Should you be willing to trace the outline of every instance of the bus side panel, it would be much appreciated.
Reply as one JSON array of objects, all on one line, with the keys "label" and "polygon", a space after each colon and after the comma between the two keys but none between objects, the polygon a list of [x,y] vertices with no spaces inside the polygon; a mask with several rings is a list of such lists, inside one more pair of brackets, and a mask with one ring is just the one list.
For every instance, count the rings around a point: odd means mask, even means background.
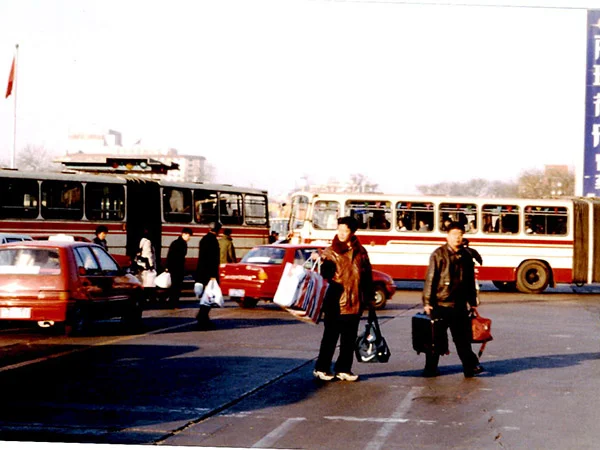
[{"label": "bus side panel", "polygon": [[573,233],[574,237],[573,260],[573,283],[585,283],[588,281],[589,237],[589,206],[588,202],[574,200],[573,219]]}]

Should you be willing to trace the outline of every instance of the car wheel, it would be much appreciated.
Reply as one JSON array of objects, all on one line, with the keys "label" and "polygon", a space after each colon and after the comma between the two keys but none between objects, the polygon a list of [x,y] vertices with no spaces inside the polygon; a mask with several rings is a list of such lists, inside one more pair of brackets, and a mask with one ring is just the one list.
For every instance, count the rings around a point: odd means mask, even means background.
[{"label": "car wheel", "polygon": [[387,301],[386,294],[385,290],[380,286],[375,286],[375,308],[378,309],[384,309],[386,305]]},{"label": "car wheel", "polygon": [[121,322],[128,331],[137,332],[141,328],[142,322],[143,307],[140,299],[139,298],[134,301],[130,305],[127,309],[126,313],[121,317]]},{"label": "car wheel", "polygon": [[524,262],[524,263],[518,268],[516,286],[520,292],[535,294],[543,292],[549,284],[550,278],[549,270],[543,262],[533,260]]},{"label": "car wheel", "polygon": [[63,325],[62,330],[66,336],[75,336],[84,334],[87,329],[89,325],[89,319],[88,314],[85,308],[78,304],[72,311],[70,315],[66,321]]},{"label": "car wheel", "polygon": [[245,297],[239,298],[241,297],[234,297],[236,298],[232,298],[240,307],[245,308],[255,308],[259,300],[254,298]]},{"label": "car wheel", "polygon": [[516,283],[514,282],[502,281],[493,281],[494,286],[500,291],[503,292],[514,292],[517,290],[516,287]]}]

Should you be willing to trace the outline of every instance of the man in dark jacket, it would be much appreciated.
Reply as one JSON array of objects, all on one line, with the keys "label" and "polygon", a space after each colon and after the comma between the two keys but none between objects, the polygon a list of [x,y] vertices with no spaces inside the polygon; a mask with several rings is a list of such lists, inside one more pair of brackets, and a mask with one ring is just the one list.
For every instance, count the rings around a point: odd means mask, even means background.
[{"label": "man in dark jacket", "polygon": [[[425,312],[435,319],[440,319],[440,327],[436,327],[436,332],[445,333],[450,329],[458,355],[461,360],[465,377],[472,377],[480,373],[484,370],[479,364],[479,360],[471,348],[471,321],[469,315],[469,309],[476,311],[477,303],[477,294],[474,274],[473,249],[467,250],[463,243],[464,226],[456,222],[452,222],[448,225],[447,243],[437,248],[431,255],[423,292],[423,303]],[[438,375],[439,354],[431,354],[427,353],[424,376],[430,377]]]},{"label": "man in dark jacket", "polygon": [[166,268],[171,275],[171,287],[169,291],[169,302],[173,308],[178,307],[185,273],[185,257],[186,259],[188,245],[187,244],[193,233],[191,229],[186,227],[182,229],[181,235],[171,243],[167,255]]},{"label": "man in dark jacket", "polygon": [[[196,275],[196,281],[202,284],[205,289],[208,283],[212,278],[219,282],[220,248],[219,246],[218,235],[222,225],[218,222],[214,222],[209,225],[209,232],[200,240],[199,251]],[[215,329],[214,323],[210,320],[209,315],[211,307],[206,305],[201,305],[197,317],[198,325],[199,329],[204,330]]]}]

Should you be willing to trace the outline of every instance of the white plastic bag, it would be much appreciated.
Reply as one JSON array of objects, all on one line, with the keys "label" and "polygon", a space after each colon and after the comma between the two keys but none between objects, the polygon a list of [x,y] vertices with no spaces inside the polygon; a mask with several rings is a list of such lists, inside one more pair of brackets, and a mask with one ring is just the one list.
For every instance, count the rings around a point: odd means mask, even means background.
[{"label": "white plastic bag", "polygon": [[211,278],[205,288],[200,300],[200,305],[211,306],[224,307],[224,298],[221,290],[215,278]]},{"label": "white plastic bag", "polygon": [[141,275],[143,287],[147,287],[151,288],[156,286],[155,284],[155,280],[157,276],[157,275],[156,271],[152,269],[153,270],[146,270],[142,271]]},{"label": "white plastic bag", "polygon": [[196,282],[194,285],[194,293],[197,299],[200,299],[204,290],[204,287],[202,283]]},{"label": "white plastic bag", "polygon": [[274,303],[284,307],[289,307],[294,304],[298,297],[299,287],[306,275],[306,269],[299,265],[295,265],[291,263],[286,263],[284,270],[279,282],[273,301]]},{"label": "white plastic bag", "polygon": [[171,276],[169,272],[162,272],[160,275],[156,276],[154,282],[156,286],[163,289],[167,289],[171,287]]}]

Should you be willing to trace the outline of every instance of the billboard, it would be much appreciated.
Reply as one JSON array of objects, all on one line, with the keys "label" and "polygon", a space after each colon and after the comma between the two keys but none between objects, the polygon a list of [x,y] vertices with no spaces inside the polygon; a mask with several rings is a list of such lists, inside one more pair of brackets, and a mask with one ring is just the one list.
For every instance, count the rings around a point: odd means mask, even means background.
[{"label": "billboard", "polygon": [[583,196],[589,196],[600,197],[600,10],[588,10],[587,25],[586,89],[585,100],[585,127],[584,150],[583,179]]}]

